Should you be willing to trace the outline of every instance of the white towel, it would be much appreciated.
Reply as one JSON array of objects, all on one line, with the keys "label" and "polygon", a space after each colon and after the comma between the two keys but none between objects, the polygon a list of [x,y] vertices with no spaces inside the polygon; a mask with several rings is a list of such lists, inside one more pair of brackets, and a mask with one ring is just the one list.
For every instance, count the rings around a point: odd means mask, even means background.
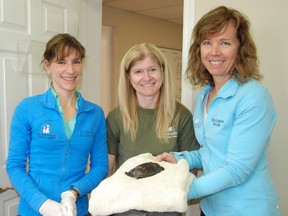
[{"label": "white towel", "polygon": [[173,164],[165,162],[158,162],[165,170],[153,176],[139,179],[135,179],[126,175],[125,172],[129,171],[137,165],[147,162],[156,162],[154,156],[149,153],[144,153],[129,159],[111,176],[102,181],[92,192],[89,202],[89,212],[94,216],[101,216],[124,212],[132,209],[141,210],[152,212],[185,212],[187,209],[187,196],[190,184],[195,177],[192,173],[189,172],[189,167],[187,161],[183,159],[176,164]]}]

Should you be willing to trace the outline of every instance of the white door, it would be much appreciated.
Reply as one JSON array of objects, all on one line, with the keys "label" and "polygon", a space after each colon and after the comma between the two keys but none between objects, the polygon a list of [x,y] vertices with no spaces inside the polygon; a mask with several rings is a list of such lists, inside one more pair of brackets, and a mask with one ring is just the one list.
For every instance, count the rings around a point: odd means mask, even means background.
[{"label": "white door", "polygon": [[44,48],[45,42],[57,33],[70,33],[78,38],[79,16],[79,0],[0,0],[0,150],[1,148],[0,159],[1,164],[0,173],[0,215],[3,216],[17,215],[18,197],[15,191],[9,188],[13,188],[6,174],[5,167],[8,149],[10,123],[14,108],[22,98],[44,92],[49,86],[49,82],[44,71],[40,65],[41,57]]}]

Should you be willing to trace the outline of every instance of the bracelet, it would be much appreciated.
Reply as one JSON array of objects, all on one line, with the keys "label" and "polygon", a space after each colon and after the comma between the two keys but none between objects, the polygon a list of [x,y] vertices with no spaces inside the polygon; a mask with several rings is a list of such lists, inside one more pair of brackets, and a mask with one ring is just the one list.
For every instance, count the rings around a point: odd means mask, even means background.
[{"label": "bracelet", "polygon": [[76,198],[76,201],[78,199],[80,195],[78,190],[74,187],[71,189]]}]

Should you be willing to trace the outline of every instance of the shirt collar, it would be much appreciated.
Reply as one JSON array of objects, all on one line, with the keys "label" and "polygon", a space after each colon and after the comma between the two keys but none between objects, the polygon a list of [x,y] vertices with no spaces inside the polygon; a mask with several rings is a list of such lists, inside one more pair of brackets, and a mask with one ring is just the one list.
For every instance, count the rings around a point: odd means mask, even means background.
[{"label": "shirt collar", "polygon": [[[240,86],[240,83],[233,77],[227,81],[221,88],[217,96],[218,97],[224,98],[233,97],[237,92]],[[203,89],[201,93],[202,100],[204,99],[206,94],[212,89],[212,86],[208,84],[203,88]]]},{"label": "shirt collar", "polygon": [[[50,87],[53,97],[55,98],[58,109],[62,112],[63,112],[62,109],[60,102],[59,96],[58,95],[55,91],[53,87],[52,86]],[[79,96],[80,94],[77,90],[75,93],[77,98],[76,101],[76,109],[78,109]]]}]

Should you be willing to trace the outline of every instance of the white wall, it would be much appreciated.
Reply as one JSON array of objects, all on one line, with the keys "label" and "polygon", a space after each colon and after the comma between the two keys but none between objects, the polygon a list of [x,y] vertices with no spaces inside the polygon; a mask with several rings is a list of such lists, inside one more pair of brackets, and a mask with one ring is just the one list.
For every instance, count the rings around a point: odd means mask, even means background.
[{"label": "white wall", "polygon": [[112,107],[111,99],[112,95],[111,91],[112,87],[112,51],[113,53],[112,44],[112,27],[110,26],[102,26],[102,45],[101,49],[102,54],[101,71],[101,87],[102,91],[101,98],[101,106],[104,111],[106,117]]},{"label": "white wall", "polygon": [[[288,189],[287,185],[288,181],[288,173],[287,169],[288,163],[288,131],[288,85],[285,84],[288,79],[288,24],[287,26],[288,15],[287,11],[288,5],[288,0],[282,0],[273,1],[267,0],[243,0],[239,1],[223,0],[195,0],[195,5],[189,0],[184,0],[184,7],[189,6],[193,15],[195,6],[195,21],[197,22],[201,16],[216,6],[225,5],[240,10],[248,16],[251,22],[252,31],[258,50],[258,55],[260,62],[260,67],[261,71],[264,76],[263,84],[269,89],[273,97],[276,108],[278,112],[278,120],[273,132],[269,151],[271,172],[280,200],[280,205],[283,215],[288,216]],[[188,99],[185,101],[193,108],[193,102]],[[184,19],[189,18],[192,14],[188,14]],[[191,99],[195,96],[190,92]],[[183,61],[185,64],[185,55]],[[186,93],[186,98],[189,96]],[[184,37],[184,43],[185,41],[185,34]],[[185,88],[190,88],[186,86]]]}]

